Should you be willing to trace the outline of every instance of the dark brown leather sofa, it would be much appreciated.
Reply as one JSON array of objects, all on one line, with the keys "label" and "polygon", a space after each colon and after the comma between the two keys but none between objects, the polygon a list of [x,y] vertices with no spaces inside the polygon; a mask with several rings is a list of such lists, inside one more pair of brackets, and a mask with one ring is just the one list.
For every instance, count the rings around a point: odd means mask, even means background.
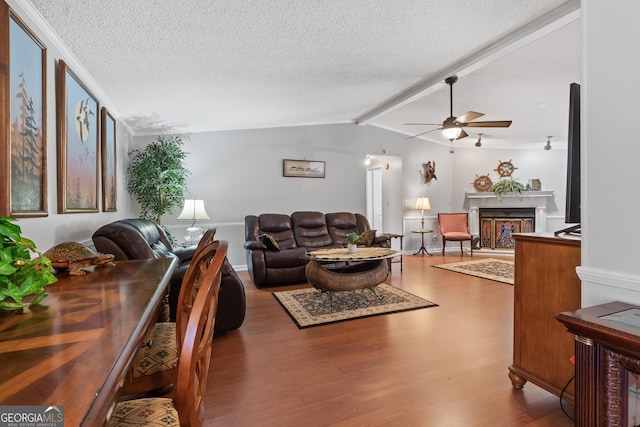
[{"label": "dark brown leather sofa", "polygon": [[[371,229],[367,219],[363,214],[345,212],[327,213],[308,211],[299,211],[290,215],[269,213],[258,215],[246,215],[245,220],[245,245],[248,270],[253,281],[258,286],[270,286],[305,282],[306,252],[324,248],[345,247],[348,241],[346,236],[353,231],[359,234]],[[390,246],[389,238],[383,235],[375,237],[373,245],[386,247]],[[276,249],[267,235],[278,245]]]},{"label": "dark brown leather sofa", "polygon": [[[170,320],[175,322],[175,314],[182,280],[195,251],[195,247],[173,249],[163,229],[153,221],[142,219],[124,219],[102,226],[91,236],[95,247],[98,252],[113,254],[116,260],[143,259],[167,257],[174,257],[178,259],[179,263],[171,279],[169,296]],[[219,299],[215,327],[217,333],[239,328],[245,319],[246,303],[244,286],[230,263],[225,259],[221,284],[219,294]]]}]

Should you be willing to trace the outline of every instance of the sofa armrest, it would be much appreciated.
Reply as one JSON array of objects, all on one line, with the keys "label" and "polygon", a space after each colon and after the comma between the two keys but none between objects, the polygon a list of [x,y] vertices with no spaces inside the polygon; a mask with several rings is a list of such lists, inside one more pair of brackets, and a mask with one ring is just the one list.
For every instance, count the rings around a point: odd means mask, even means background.
[{"label": "sofa armrest", "polygon": [[267,246],[262,243],[263,242],[257,241],[246,241],[243,245],[244,249],[249,250],[267,250]]},{"label": "sofa armrest", "polygon": [[188,246],[190,247],[181,248],[177,248],[173,251],[174,253],[178,258],[181,264],[187,263],[191,261],[196,251],[196,246]]},{"label": "sofa armrest", "polygon": [[375,239],[374,240],[374,244],[375,246],[384,247],[390,247],[390,237],[387,235],[382,234],[384,235],[376,235]]}]

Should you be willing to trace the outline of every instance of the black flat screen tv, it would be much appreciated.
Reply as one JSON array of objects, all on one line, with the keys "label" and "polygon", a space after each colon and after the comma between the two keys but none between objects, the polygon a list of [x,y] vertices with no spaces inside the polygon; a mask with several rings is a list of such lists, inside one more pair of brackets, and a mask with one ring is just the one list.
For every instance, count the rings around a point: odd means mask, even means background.
[{"label": "black flat screen tv", "polygon": [[560,230],[554,234],[558,235],[561,233],[574,234],[580,234],[581,209],[580,190],[580,179],[581,175],[580,166],[580,87],[579,83],[571,83],[570,88],[569,117],[568,136],[567,163],[566,199],[565,214],[565,223],[570,224],[577,224],[570,227]]}]

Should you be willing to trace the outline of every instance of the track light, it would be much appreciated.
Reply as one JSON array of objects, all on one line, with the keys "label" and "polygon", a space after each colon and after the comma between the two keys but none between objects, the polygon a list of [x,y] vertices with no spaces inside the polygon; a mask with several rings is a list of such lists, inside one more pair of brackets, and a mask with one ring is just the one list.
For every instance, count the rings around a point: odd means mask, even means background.
[{"label": "track light", "polygon": [[479,133],[478,135],[478,139],[476,143],[475,142],[475,147],[480,147],[482,146],[481,141],[481,139],[483,135],[483,133]]},{"label": "track light", "polygon": [[552,149],[551,145],[550,140],[552,137],[553,136],[547,136],[547,142],[545,146],[544,145],[544,150],[550,150]]}]

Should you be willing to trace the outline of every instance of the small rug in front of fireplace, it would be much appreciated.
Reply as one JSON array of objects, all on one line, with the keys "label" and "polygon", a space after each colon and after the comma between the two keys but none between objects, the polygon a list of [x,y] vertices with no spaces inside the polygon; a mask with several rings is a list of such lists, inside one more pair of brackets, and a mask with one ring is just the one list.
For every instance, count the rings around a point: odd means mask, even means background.
[{"label": "small rug in front of fireplace", "polygon": [[513,285],[514,283],[514,262],[511,261],[489,258],[487,259],[477,260],[444,264],[436,265],[432,265],[434,267],[487,279]]},{"label": "small rug in front of fireplace", "polygon": [[274,292],[273,295],[295,323],[299,329],[360,318],[438,306],[437,304],[390,285],[383,283],[374,288],[375,294],[369,289],[360,289],[330,293],[328,292],[323,293],[313,288]]}]

